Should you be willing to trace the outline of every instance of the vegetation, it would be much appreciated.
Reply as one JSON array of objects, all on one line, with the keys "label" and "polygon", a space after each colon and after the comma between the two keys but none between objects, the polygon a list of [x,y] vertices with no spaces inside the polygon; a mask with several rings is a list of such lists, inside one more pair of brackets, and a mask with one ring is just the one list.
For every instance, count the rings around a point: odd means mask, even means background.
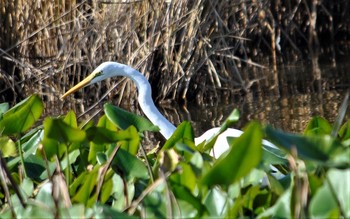
[{"label": "vegetation", "polygon": [[[208,98],[217,98],[222,93],[233,93],[239,90],[249,90],[252,81],[275,78],[272,74],[242,74],[241,66],[253,66],[262,67],[261,62],[266,66],[302,60],[312,60],[317,64],[318,55],[322,55],[332,62],[347,51],[350,34],[350,22],[348,14],[350,4],[348,0],[328,1],[313,1],[309,0],[289,1],[272,1],[268,0],[250,1],[241,0],[231,1],[198,0],[188,1],[80,1],[72,0],[54,1],[20,0],[16,1],[0,0],[0,71],[0,102],[18,102],[33,93],[38,93],[54,105],[58,105],[58,93],[62,94],[69,87],[91,72],[97,65],[106,60],[113,60],[133,66],[145,74],[151,80],[155,100],[160,101],[167,99],[176,100],[196,100],[201,103]],[[114,84],[109,82],[103,85],[103,89],[91,90],[90,94],[84,94],[84,99],[96,103]],[[117,92],[111,93],[109,97],[121,96],[130,102],[135,99],[135,91],[124,82]],[[310,70],[311,78],[319,79],[319,75]]]},{"label": "vegetation", "polygon": [[[192,218],[213,217],[228,218],[247,217],[268,218],[272,217],[285,218],[350,218],[349,190],[350,178],[350,120],[341,125],[348,106],[348,95],[342,106],[336,122],[333,126],[323,118],[315,117],[311,120],[302,135],[286,133],[268,126],[263,127],[255,121],[248,124],[243,135],[236,139],[228,139],[232,148],[216,160],[210,157],[206,151],[212,147],[215,138],[196,146],[193,142],[193,131],[189,122],[182,122],[173,135],[161,148],[146,153],[140,144],[144,131],[158,131],[148,120],[120,109],[110,104],[104,104],[104,114],[95,125],[92,121],[79,127],[75,115],[72,111],[61,117],[46,117],[40,126],[37,122],[44,109],[42,100],[35,94],[10,109],[7,103],[0,104],[1,189],[0,194],[0,218],[32,218],[36,217],[55,218],[109,218],[113,217],[134,218],[151,218],[179,217]],[[275,143],[280,148],[262,148],[261,143],[263,136]],[[227,127],[239,118],[239,112],[234,110],[222,127]]]},{"label": "vegetation", "polygon": [[[110,104],[104,104],[104,115],[94,122],[78,123],[75,113],[71,110],[64,116],[43,116],[50,102],[60,110],[57,114],[61,115],[64,107],[57,99],[68,87],[80,80],[104,60],[115,60],[137,68],[149,78],[154,89],[154,99],[160,101],[168,99],[205,101],[205,97],[219,96],[220,92],[227,94],[239,90],[247,91],[254,81],[272,77],[278,91],[279,81],[276,64],[307,59],[313,63],[312,79],[320,80],[317,64],[319,55],[325,55],[333,64],[339,53],[346,52],[349,38],[349,1],[313,1],[309,0],[289,1],[214,1],[210,0],[178,1],[114,1],[16,1],[0,0],[0,102],[9,102],[0,104],[0,218],[32,218],[36,217],[57,218],[75,217],[94,218],[122,217],[126,218],[203,217],[255,217],[262,218],[277,217],[350,218],[350,121],[342,122],[349,102],[345,101],[336,121],[333,125],[321,117],[313,117],[302,134],[292,134],[253,122],[248,124],[243,135],[236,139],[228,139],[231,146],[229,151],[216,160],[207,153],[217,138],[196,146],[193,141],[193,131],[190,122],[183,122],[168,141],[150,151],[145,151],[142,142],[144,132],[156,132],[157,128],[144,118],[124,111]],[[114,83],[108,82],[81,97],[88,102],[96,102],[109,93],[111,98],[135,100],[136,89],[120,80],[121,85],[113,94]],[[266,61],[274,67],[271,75],[241,74],[241,67],[248,66],[263,68],[261,60]],[[222,127],[227,127],[239,118],[238,112],[234,110]],[[272,141],[279,149],[261,147],[262,137]]]}]

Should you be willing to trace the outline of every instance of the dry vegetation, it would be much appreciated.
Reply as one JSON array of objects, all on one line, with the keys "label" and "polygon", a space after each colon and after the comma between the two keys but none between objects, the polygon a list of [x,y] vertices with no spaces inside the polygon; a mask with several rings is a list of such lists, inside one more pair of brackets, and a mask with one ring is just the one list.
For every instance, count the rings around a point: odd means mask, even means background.
[{"label": "dry vegetation", "polygon": [[[261,66],[257,63],[264,63],[265,66],[299,60],[316,60],[320,54],[325,54],[333,63],[341,50],[337,48],[349,40],[350,21],[349,17],[350,5],[349,0],[330,1],[304,0],[294,1],[262,0],[244,1],[240,0],[234,1],[195,0],[191,1],[128,1],[98,1],[52,0],[48,1],[38,0],[0,0],[1,15],[0,20],[0,102],[5,101],[16,102],[32,93],[39,93],[50,102],[57,102],[60,95],[103,61],[112,60],[125,63],[138,69],[149,78],[154,89],[154,97],[158,102],[168,99],[174,100],[195,99],[199,102],[206,101],[204,97],[218,97],[220,93],[231,94],[236,91],[248,89],[254,79],[260,79],[266,77],[261,75],[246,75],[241,73],[241,66]],[[109,97],[132,101],[136,92],[133,85],[124,79],[116,89],[109,93]],[[115,84],[114,80],[79,94],[87,101],[95,102],[105,95]]]}]

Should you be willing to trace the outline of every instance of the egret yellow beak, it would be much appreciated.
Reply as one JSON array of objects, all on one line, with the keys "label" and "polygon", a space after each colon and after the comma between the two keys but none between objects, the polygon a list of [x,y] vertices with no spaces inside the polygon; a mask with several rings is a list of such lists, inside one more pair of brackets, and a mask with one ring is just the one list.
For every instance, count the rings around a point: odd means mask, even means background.
[{"label": "egret yellow beak", "polygon": [[92,73],[82,81],[77,84],[66,92],[66,93],[62,95],[60,99],[63,99],[67,96],[73,93],[90,83],[92,79],[96,76],[96,73],[94,72]]}]

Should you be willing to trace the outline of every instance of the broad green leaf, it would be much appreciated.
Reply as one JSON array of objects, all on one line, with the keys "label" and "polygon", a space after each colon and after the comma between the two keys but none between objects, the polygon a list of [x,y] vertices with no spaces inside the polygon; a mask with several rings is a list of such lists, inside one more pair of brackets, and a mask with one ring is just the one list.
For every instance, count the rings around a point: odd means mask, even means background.
[{"label": "broad green leaf", "polygon": [[9,109],[9,104],[7,103],[1,103],[0,106],[0,121],[2,119],[2,115]]},{"label": "broad green leaf", "polygon": [[83,172],[73,183],[70,187],[70,192],[69,190],[73,202],[82,203],[86,206],[90,207],[96,202],[97,198],[96,194],[94,193],[94,189],[97,185],[98,180],[102,180],[103,179],[98,179],[100,166],[95,166],[95,167],[92,171],[88,172]]},{"label": "broad green leaf", "polygon": [[15,143],[7,136],[0,136],[0,151],[2,152],[2,156],[5,157],[13,157],[17,155],[17,148]]},{"label": "broad green leaf", "polygon": [[209,190],[209,191],[204,198],[203,203],[206,207],[209,213],[210,217],[218,218],[222,218],[227,212],[233,201],[228,197],[227,193],[226,193],[219,189],[219,187],[213,187],[213,188]]},{"label": "broad green leaf", "polygon": [[113,143],[117,142],[120,138],[120,137],[116,131],[112,131],[106,128],[102,127],[91,127],[86,130],[87,138],[90,142],[91,141],[96,144],[100,144]]},{"label": "broad green leaf", "polygon": [[117,127],[112,121],[108,119],[106,115],[103,115],[99,120],[97,124],[97,127],[100,127],[105,128],[112,131],[117,131]]},{"label": "broad green leaf", "polygon": [[158,127],[153,125],[150,121],[143,117],[134,114],[117,107],[112,105],[113,104],[106,103],[104,106],[104,111],[108,119],[114,123],[115,125],[124,130],[130,126],[135,126],[138,131],[142,133],[142,132],[147,131],[159,131]]},{"label": "broad green leaf", "polygon": [[[49,159],[55,154],[60,157],[68,150],[70,151],[75,150],[79,147],[79,143],[83,142],[86,138],[86,134],[84,130],[80,130],[69,125],[59,118],[53,118],[47,117],[44,121],[44,138],[42,142],[45,150],[46,155]],[[68,148],[68,146],[72,146]]]},{"label": "broad green leaf", "polygon": [[34,189],[34,184],[32,180],[28,178],[24,178],[21,184],[21,186],[20,186],[23,192],[26,196],[26,197],[30,197],[31,196]]},{"label": "broad green leaf", "polygon": [[81,156],[80,151],[80,150],[76,149],[78,150],[74,150],[70,152],[69,151],[68,157],[66,156],[62,159],[60,163],[62,171],[63,169],[64,171],[67,167],[67,165],[69,166],[74,164],[77,159]]},{"label": "broad green leaf", "polygon": [[[103,158],[101,156],[107,157],[106,156],[105,152],[107,148],[106,144],[97,144],[93,142],[90,142],[89,146],[88,159],[89,163],[94,164],[95,164],[98,158],[98,155],[101,158]],[[99,164],[103,164],[104,162],[100,163],[102,162],[99,162]]]},{"label": "broad green leaf", "polygon": [[209,172],[205,174],[202,180],[202,183],[208,186],[212,186],[217,184],[221,184],[228,185],[239,180],[241,178],[248,174],[252,169],[258,165],[261,159],[262,153],[262,149],[261,145],[262,139],[262,133],[260,124],[251,122],[243,134],[234,141],[230,143],[230,148],[227,154],[222,156],[214,163],[213,168]]},{"label": "broad green leaf", "polygon": [[342,212],[346,215],[342,215],[346,218],[350,218],[350,169],[343,170],[331,169],[327,174],[328,180],[324,181],[324,185],[319,189],[311,201],[310,206],[310,214],[317,218],[328,218],[336,216],[339,217],[340,212]]},{"label": "broad green leaf", "polygon": [[332,127],[329,122],[325,119],[321,117],[317,116],[314,116],[309,122],[304,132],[305,135],[327,135],[331,134],[332,130]]},{"label": "broad green leaf", "polygon": [[48,162],[49,166],[48,165],[49,170],[48,170],[47,171],[46,163],[43,159],[39,157],[32,154],[28,156],[24,161],[25,166],[28,177],[34,180],[38,181],[42,181],[48,178],[48,171],[51,173],[52,175],[55,169],[55,164],[50,162]]},{"label": "broad green leaf", "polygon": [[125,130],[112,131],[103,127],[92,127],[86,130],[87,136],[90,142],[89,161],[95,163],[97,154],[101,152],[106,151],[107,145],[115,143],[119,143],[123,149],[127,150],[132,154],[137,154],[140,144],[141,139],[135,127],[131,126]]},{"label": "broad green leaf", "polygon": [[117,136],[117,142],[121,144],[121,148],[127,150],[130,154],[135,155],[138,153],[139,148],[141,140],[140,136],[139,136],[137,131],[135,127],[133,126],[131,126],[125,130],[122,130],[118,131]]},{"label": "broad green leaf", "polygon": [[28,130],[40,117],[43,111],[43,103],[41,99],[36,95],[32,95],[21,102],[2,115],[2,119],[0,121],[0,133],[7,135],[19,134],[24,132]]},{"label": "broad green leaf", "polygon": [[319,135],[305,136],[283,132],[279,130],[276,130],[269,126],[267,126],[266,131],[267,136],[274,142],[278,145],[286,149],[290,152],[291,150],[296,149],[299,157],[306,159],[320,161],[324,161],[328,160],[331,154],[335,148],[343,147],[328,135],[320,136]]},{"label": "broad green leaf", "polygon": [[342,142],[344,145],[349,147],[350,145],[350,120],[348,120],[340,129],[338,135],[339,133],[339,136],[342,141]]},{"label": "broad green leaf", "polygon": [[171,181],[179,185],[181,185],[181,187],[186,188],[193,192],[197,187],[197,180],[198,180],[195,173],[190,165],[186,163],[182,162],[177,166],[182,170],[180,171],[170,175],[170,177]]},{"label": "broad green leaf", "polygon": [[[112,195],[114,200],[112,206],[115,209],[121,211],[125,210],[129,205],[129,201],[127,200],[133,200],[133,199],[135,195],[135,186],[134,182],[127,182],[125,183],[124,179],[122,179],[120,175],[116,174],[113,174],[112,181],[113,179],[113,195]],[[144,187],[143,189],[139,190],[143,191]]]},{"label": "broad green leaf", "polygon": [[[52,189],[52,184],[51,182],[47,182],[43,184],[38,193],[36,197],[35,196],[35,200],[39,202],[41,205],[47,209],[51,209],[55,206],[54,201],[52,196],[52,192],[53,188]],[[44,217],[47,215],[43,214],[44,215],[40,217]],[[40,210],[43,211],[43,209]]]},{"label": "broad green leaf", "polygon": [[84,141],[86,137],[86,133],[82,130],[73,127],[69,125],[61,119],[53,118],[49,118],[49,117],[44,120],[44,129],[45,133],[44,138],[47,138],[54,139],[60,142],[65,143],[80,142]]},{"label": "broad green leaf", "polygon": [[329,170],[327,174],[329,187],[335,192],[331,194],[335,197],[333,197],[339,204],[338,208],[342,209],[342,212],[346,215],[342,215],[346,218],[350,218],[350,168],[343,170],[333,169]]},{"label": "broad green leaf", "polygon": [[90,217],[85,217],[85,206],[82,204],[76,204],[70,207],[71,208],[65,209],[68,211],[62,211],[61,210],[62,214],[68,214],[66,215],[61,215],[61,218],[92,218]]},{"label": "broad green leaf", "polygon": [[107,160],[106,154],[102,152],[106,151],[106,148],[108,143],[116,143],[118,140],[117,127],[105,116],[107,115],[103,115],[99,120],[97,124],[97,126],[84,127],[86,131],[87,135],[88,140],[89,139],[90,143],[88,157],[88,161],[93,164],[97,161],[101,164],[104,164],[103,160]]},{"label": "broad green leaf", "polygon": [[309,211],[312,218],[339,218],[339,209],[337,205],[336,201],[329,187],[328,183],[324,184],[321,188],[319,188],[317,192],[313,197],[310,203],[310,206]]},{"label": "broad green leaf", "polygon": [[63,120],[65,123],[74,128],[78,128],[77,121],[75,113],[71,110],[67,113],[67,114]]},{"label": "broad green leaf", "polygon": [[[25,160],[28,156],[29,156],[33,154],[37,149],[38,148],[43,137],[43,130],[40,130],[33,134],[30,139],[22,143],[23,156]],[[10,169],[17,164],[20,160],[20,156],[16,156],[16,157],[10,160],[9,160],[7,164]]]},{"label": "broad green leaf", "polygon": [[194,146],[194,134],[193,129],[191,125],[188,121],[184,121],[178,126],[172,136],[167,140],[162,149],[162,150],[166,150],[171,148],[175,146],[176,143],[183,143],[189,146]]},{"label": "broad green leaf", "polygon": [[131,154],[125,150],[121,148],[120,148],[112,162],[112,166],[113,170],[117,173],[119,173],[123,176],[125,176],[128,181],[136,178],[141,179],[149,179],[148,170],[144,163],[135,156]]},{"label": "broad green leaf", "polygon": [[[113,189],[113,181],[112,176],[113,178],[114,173],[113,171],[109,171],[104,178],[104,184],[103,182],[102,187],[100,193],[100,201],[103,203],[107,202],[110,198],[112,193],[114,192]],[[102,180],[101,178],[100,180]]]}]

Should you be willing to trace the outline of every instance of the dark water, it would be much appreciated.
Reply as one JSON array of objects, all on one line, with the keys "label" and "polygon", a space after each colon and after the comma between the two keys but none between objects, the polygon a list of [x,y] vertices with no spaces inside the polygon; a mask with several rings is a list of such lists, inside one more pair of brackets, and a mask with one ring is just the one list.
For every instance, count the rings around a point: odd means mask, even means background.
[{"label": "dark water", "polygon": [[[166,116],[170,120],[177,124],[185,120],[191,121],[197,136],[212,127],[220,126],[233,109],[237,108],[241,113],[241,120],[234,126],[237,128],[243,128],[249,121],[256,120],[264,124],[268,124],[286,131],[299,133],[303,131],[310,120],[313,116],[321,116],[333,123],[338,114],[339,107],[344,98],[346,91],[350,86],[350,61],[344,61],[338,62],[336,66],[326,65],[320,65],[318,70],[321,72],[321,79],[316,81],[313,78],[312,73],[314,69],[307,65],[301,65],[286,66],[278,69],[280,78],[278,84],[274,86],[274,89],[261,89],[261,87],[268,87],[269,81],[264,79],[255,83],[247,93],[229,98],[224,102],[212,104],[211,103],[201,106],[190,104],[186,106],[178,106],[174,108],[161,108],[161,110]],[[261,69],[255,74],[266,75],[272,74],[268,69]],[[259,83],[264,83],[264,86],[259,86]],[[349,119],[349,109],[346,118]]]}]

